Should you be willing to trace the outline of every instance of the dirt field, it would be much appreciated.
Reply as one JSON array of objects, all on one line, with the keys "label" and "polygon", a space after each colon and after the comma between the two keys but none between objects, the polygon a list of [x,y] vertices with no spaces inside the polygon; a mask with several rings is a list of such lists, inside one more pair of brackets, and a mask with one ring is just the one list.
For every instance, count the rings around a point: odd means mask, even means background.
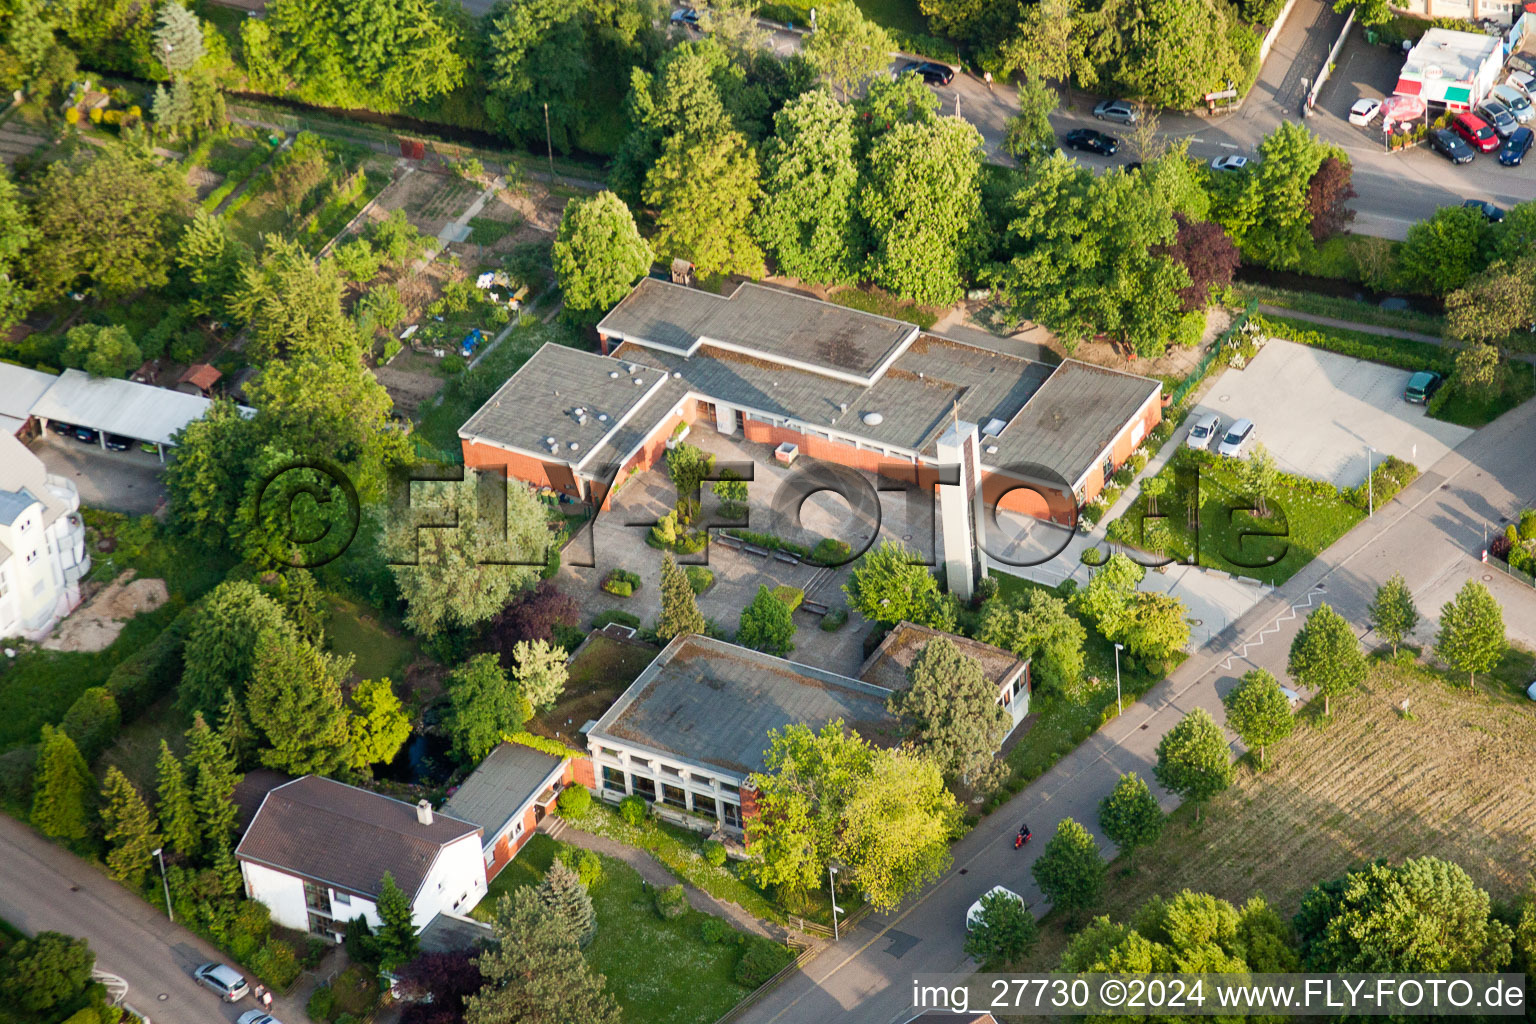
[{"label": "dirt field", "polygon": [[[1334,701],[1334,720],[1321,726],[1304,719],[1290,739],[1269,750],[1269,769],[1261,774],[1241,765],[1233,788],[1210,803],[1197,827],[1187,806],[1177,811],[1158,844],[1139,852],[1128,870],[1121,861],[1111,868],[1105,899],[1093,912],[1122,922],[1150,896],[1192,888],[1239,903],[1258,893],[1289,917],[1310,885],[1340,876],[1364,860],[1431,855],[1457,862],[1497,899],[1513,897],[1531,883],[1531,850],[1536,847],[1536,706],[1512,696],[1455,689],[1425,671],[1375,666],[1361,695]],[[1059,924],[1044,927],[1035,965],[1055,965],[1067,938]],[[1406,697],[1412,718],[1397,709]]]},{"label": "dirt field", "polygon": [[389,365],[376,367],[374,371],[376,377],[388,391],[397,410],[411,417],[442,388],[446,380],[435,369],[438,361],[429,354],[421,354],[405,348]]},{"label": "dirt field", "polygon": [[157,609],[169,599],[165,581],[158,579],[135,579],[135,573],[129,569],[64,620],[54,633],[42,642],[42,647],[50,650],[92,652],[103,650],[111,645],[121,631],[125,622],[139,614]]}]

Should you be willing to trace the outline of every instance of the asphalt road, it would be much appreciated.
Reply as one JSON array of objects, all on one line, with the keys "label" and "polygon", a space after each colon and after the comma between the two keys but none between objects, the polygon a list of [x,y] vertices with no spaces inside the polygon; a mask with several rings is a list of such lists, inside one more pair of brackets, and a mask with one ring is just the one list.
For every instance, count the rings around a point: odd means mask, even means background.
[{"label": "asphalt road", "polygon": [[[1536,401],[1477,432],[1427,470],[1416,483],[1341,540],[1148,693],[955,846],[953,869],[919,898],[890,915],[871,915],[742,1017],[753,1024],[796,1024],[807,1021],[878,1024],[909,1019],[912,976],[921,973],[971,973],[975,965],[963,954],[964,914],[971,903],[995,884],[1007,885],[1042,911],[1045,905],[1027,870],[1060,820],[1068,815],[1096,830],[1098,803],[1124,771],[1135,771],[1149,779],[1159,738],[1193,707],[1203,707],[1223,721],[1220,697],[1247,670],[1262,666],[1283,679],[1289,644],[1309,610],[1325,600],[1364,633],[1367,607],[1378,585],[1394,572],[1404,573],[1431,632],[1441,603],[1468,577],[1486,578],[1503,605],[1511,633],[1527,640],[1536,630],[1536,593],[1506,583],[1477,561],[1485,531],[1536,500],[1536,475],[1528,454],[1536,443]],[[1039,838],[1019,852],[1012,849],[1013,832],[1025,821]],[[1166,808],[1177,802],[1153,786]],[[1101,849],[1112,856],[1113,845],[1100,838]]]},{"label": "asphalt road", "polygon": [[[49,843],[26,826],[5,815],[0,817],[0,917],[28,934],[50,930],[86,938],[97,955],[97,967],[126,979],[130,987],[125,1002],[154,1024],[209,1024],[213,1021],[232,1021],[255,1003],[249,998],[237,1004],[226,1004],[191,978],[191,970],[203,962],[228,959],[188,930],[168,922],[164,915],[111,880],[90,864]],[[301,1004],[277,998],[272,1011],[279,1019],[294,1022],[305,1020]]]}]

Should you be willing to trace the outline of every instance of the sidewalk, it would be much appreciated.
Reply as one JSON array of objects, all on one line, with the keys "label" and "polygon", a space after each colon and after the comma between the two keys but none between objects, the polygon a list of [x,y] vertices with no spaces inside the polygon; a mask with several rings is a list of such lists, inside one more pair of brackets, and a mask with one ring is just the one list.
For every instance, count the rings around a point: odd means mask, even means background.
[{"label": "sidewalk", "polygon": [[734,903],[718,900],[692,885],[679,879],[665,866],[645,851],[613,840],[576,829],[557,816],[549,816],[540,821],[536,829],[555,839],[617,859],[629,865],[648,883],[659,888],[666,888],[681,882],[691,906],[700,912],[727,919],[735,928],[782,942],[791,940],[806,946],[817,946],[821,940],[773,922],[762,921]]}]

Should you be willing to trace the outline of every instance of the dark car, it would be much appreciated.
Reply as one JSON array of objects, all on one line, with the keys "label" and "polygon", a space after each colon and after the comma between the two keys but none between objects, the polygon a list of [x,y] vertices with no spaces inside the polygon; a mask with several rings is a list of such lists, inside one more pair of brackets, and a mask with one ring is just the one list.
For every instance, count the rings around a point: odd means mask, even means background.
[{"label": "dark car", "polygon": [[1456,134],[1448,130],[1440,129],[1431,133],[1430,141],[1432,148],[1443,155],[1455,164],[1464,164],[1472,162],[1475,157],[1474,151]]},{"label": "dark car", "polygon": [[133,439],[119,434],[107,433],[104,439],[105,446],[108,450],[120,452],[129,451],[135,443]]},{"label": "dark car", "polygon": [[1489,223],[1502,223],[1505,213],[1501,208],[1489,202],[1473,199],[1468,199],[1462,204],[1464,208],[1474,209],[1479,211]]},{"label": "dark car", "polygon": [[948,86],[954,78],[954,70],[946,65],[928,61],[908,61],[898,68],[893,74],[893,78],[908,73],[914,73],[920,75],[927,84]]},{"label": "dark car", "polygon": [[1441,375],[1430,371],[1421,371],[1412,375],[1405,390],[1405,401],[1416,404],[1426,404],[1432,398],[1443,382]]},{"label": "dark car", "polygon": [[1080,128],[1068,132],[1063,139],[1065,146],[1070,149],[1090,152],[1107,157],[1115,155],[1118,150],[1119,142],[1115,137],[1092,129]]},{"label": "dark car", "polygon": [[61,435],[73,435],[76,428],[73,424],[66,423],[61,421],[53,420],[48,424],[54,432]]},{"label": "dark car", "polygon": [[84,427],[75,427],[73,434],[74,438],[80,441],[95,444],[99,442],[100,435],[98,431],[92,428]]},{"label": "dark car", "polygon": [[1506,138],[1500,149],[1498,158],[1501,165],[1508,166],[1519,166],[1531,148],[1536,135],[1530,127],[1520,126]]}]

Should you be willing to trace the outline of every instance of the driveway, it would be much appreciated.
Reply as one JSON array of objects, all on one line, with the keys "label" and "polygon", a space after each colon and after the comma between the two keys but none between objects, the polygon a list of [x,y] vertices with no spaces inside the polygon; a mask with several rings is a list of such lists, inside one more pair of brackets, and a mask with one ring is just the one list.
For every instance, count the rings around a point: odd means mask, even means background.
[{"label": "driveway", "polygon": [[164,467],[156,456],[136,449],[125,452],[114,452],[50,432],[31,443],[30,448],[44,463],[49,472],[69,479],[77,485],[83,506],[133,514],[154,514],[166,500],[166,491],[160,475]]},{"label": "driveway", "polygon": [[1244,370],[1225,369],[1186,422],[1206,413],[1216,413],[1225,425],[1238,418],[1250,418],[1256,425],[1255,438],[1269,449],[1281,469],[1341,486],[1355,486],[1366,480],[1367,445],[1376,450],[1375,460],[1389,453],[1425,469],[1472,434],[1471,429],[1429,418],[1424,407],[1405,402],[1402,396],[1411,372],[1275,339],[1270,341]]}]

